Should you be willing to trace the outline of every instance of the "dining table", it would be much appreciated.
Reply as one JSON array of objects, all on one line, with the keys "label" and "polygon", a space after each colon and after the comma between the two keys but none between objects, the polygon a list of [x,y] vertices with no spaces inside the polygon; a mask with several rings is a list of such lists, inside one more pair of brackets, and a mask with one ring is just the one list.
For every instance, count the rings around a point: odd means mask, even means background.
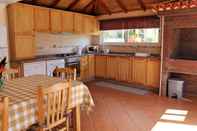
[{"label": "dining table", "polygon": [[[54,84],[66,82],[67,81],[56,77],[51,77],[43,75],[34,75],[32,76],[17,78],[13,80],[9,80],[4,82],[3,88],[0,89],[0,99],[3,97],[8,97],[9,99],[9,104],[8,127],[8,131],[21,131],[25,129],[26,129],[33,124],[37,123],[37,109],[38,111],[36,96],[37,98],[37,91],[38,87],[41,87],[46,88],[54,85]],[[80,112],[83,111],[90,112],[94,106],[94,102],[90,92],[87,86],[82,82],[77,80],[73,80],[72,83],[70,105],[71,103],[71,108],[73,108],[73,117],[74,121],[73,125],[74,127],[74,131],[79,131],[81,130],[80,125]],[[0,128],[2,123],[0,118]]]}]

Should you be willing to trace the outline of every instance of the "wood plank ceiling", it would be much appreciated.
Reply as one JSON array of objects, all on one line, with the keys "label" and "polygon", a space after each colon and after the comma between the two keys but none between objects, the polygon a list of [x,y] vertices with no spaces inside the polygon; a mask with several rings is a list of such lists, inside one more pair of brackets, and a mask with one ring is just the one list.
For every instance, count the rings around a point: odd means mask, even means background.
[{"label": "wood plank ceiling", "polygon": [[160,2],[164,0],[22,0],[21,2],[30,4],[42,6],[59,9],[70,11],[83,13],[86,14],[94,15],[96,16],[117,13],[124,12],[126,13],[131,11],[142,10],[146,11],[146,10],[151,8],[153,4],[159,3]]}]

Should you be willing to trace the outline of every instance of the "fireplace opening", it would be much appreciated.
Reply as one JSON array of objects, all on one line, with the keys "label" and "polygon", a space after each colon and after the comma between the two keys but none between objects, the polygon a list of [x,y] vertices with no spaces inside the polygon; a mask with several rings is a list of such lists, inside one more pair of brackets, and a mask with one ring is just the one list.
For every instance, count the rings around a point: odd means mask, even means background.
[{"label": "fireplace opening", "polygon": [[172,44],[174,45],[174,49],[171,54],[171,58],[176,59],[180,59],[193,60],[197,60],[197,28],[181,28],[179,29],[175,29],[174,32],[174,37],[173,42]]}]

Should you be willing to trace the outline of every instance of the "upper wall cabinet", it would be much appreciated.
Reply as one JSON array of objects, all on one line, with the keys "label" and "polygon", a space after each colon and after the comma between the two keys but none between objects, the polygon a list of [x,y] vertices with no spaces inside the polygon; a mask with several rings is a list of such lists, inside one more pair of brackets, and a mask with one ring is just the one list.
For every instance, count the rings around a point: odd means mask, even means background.
[{"label": "upper wall cabinet", "polygon": [[99,32],[98,31],[98,24],[96,18],[93,16],[88,16],[84,15],[84,32],[88,34],[89,32],[91,34]]},{"label": "upper wall cabinet", "polygon": [[64,11],[63,13],[62,11],[62,28],[63,32],[69,32],[73,33],[74,31],[74,13],[70,12],[68,12]]},{"label": "upper wall cabinet", "polygon": [[33,18],[34,20],[34,11],[32,6],[30,5],[23,4],[17,3],[18,4],[13,4],[8,6],[8,14],[9,24],[9,28],[11,32],[17,35],[33,35],[34,22]]},{"label": "upper wall cabinet", "polygon": [[84,33],[84,18],[82,14],[75,13],[74,18],[74,32],[78,34],[80,34]]},{"label": "upper wall cabinet", "polygon": [[50,11],[51,28],[51,32],[55,33],[59,33],[63,32],[62,27],[62,17],[63,11],[52,9]]},{"label": "upper wall cabinet", "polygon": [[50,26],[50,13],[48,8],[38,7],[33,8],[35,9],[35,30],[38,32],[49,32]]}]

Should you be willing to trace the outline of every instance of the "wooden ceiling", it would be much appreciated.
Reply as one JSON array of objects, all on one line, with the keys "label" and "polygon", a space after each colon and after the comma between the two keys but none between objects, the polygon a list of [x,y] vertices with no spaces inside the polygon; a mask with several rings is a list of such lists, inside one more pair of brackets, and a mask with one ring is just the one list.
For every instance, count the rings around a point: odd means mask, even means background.
[{"label": "wooden ceiling", "polygon": [[30,4],[42,6],[59,9],[77,12],[93,15],[97,16],[102,15],[117,13],[124,12],[126,13],[131,11],[142,10],[146,11],[146,10],[151,8],[153,4],[155,4],[163,1],[165,0],[22,0],[21,2]]}]

